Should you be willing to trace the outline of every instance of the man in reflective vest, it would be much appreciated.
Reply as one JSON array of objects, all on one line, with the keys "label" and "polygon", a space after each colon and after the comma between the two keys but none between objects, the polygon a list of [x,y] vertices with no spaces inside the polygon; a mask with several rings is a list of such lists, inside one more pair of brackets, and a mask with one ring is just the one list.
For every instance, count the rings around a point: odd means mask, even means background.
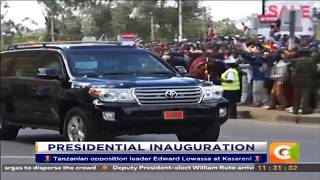
[{"label": "man in reflective vest", "polygon": [[229,117],[232,118],[237,118],[237,108],[236,103],[240,101],[241,94],[240,79],[239,71],[235,68],[237,67],[236,63],[236,59],[232,58],[227,59],[229,60],[225,60],[225,64],[227,68],[227,70],[221,75],[221,79],[222,85],[224,91],[223,93],[223,97],[227,99],[229,102]]}]

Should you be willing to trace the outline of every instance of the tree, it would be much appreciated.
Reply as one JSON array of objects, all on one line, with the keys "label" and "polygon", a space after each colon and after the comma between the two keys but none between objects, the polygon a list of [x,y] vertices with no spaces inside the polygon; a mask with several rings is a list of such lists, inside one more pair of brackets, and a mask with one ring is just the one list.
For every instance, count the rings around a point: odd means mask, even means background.
[{"label": "tree", "polygon": [[62,17],[61,22],[59,22],[59,33],[58,35],[59,39],[69,41],[74,40],[78,40],[82,38],[81,25],[81,19],[74,15],[73,15],[71,11],[68,11],[65,16]]},{"label": "tree", "polygon": [[[10,7],[7,1],[0,1],[1,5],[1,50],[5,49],[7,45],[13,44],[14,43],[21,42],[22,38],[24,33],[28,32],[32,31],[31,30],[20,23],[16,23],[10,19],[5,19],[7,12]],[[35,22],[30,19],[31,18],[26,17],[25,19],[24,17],[24,21],[28,21]]]},{"label": "tree", "polygon": [[97,3],[85,3],[84,5],[80,4],[76,5],[82,7],[81,14],[81,28],[85,36],[86,35],[92,35],[99,36],[102,34],[106,34],[109,36],[113,36],[114,32],[112,26],[111,1],[97,1]]},{"label": "tree", "polygon": [[239,35],[243,35],[243,31],[239,29],[236,28],[236,21],[231,20],[228,18],[222,20],[217,22],[213,22],[213,26],[216,31],[218,32],[218,36],[222,36]]},{"label": "tree", "polygon": [[4,19],[8,11],[9,6],[7,1],[0,1],[1,9],[1,50],[5,49],[6,43],[7,45],[10,41],[11,43],[11,38],[14,34],[14,32],[12,30],[13,25],[14,25],[13,21],[5,21]]},{"label": "tree", "polygon": [[48,34],[48,39],[50,39],[51,19],[54,19],[54,23],[55,29],[54,28],[55,39],[62,40],[77,40],[81,39],[85,35],[91,35],[98,36],[103,33],[112,35],[113,37],[114,33],[112,27],[112,18],[111,13],[110,0],[101,0],[97,1],[93,0],[89,1],[81,1],[59,0],[54,0],[50,1],[44,0],[38,0],[38,2],[44,5],[46,13],[45,15],[46,21],[46,27]]},{"label": "tree", "polygon": [[18,42],[40,42],[45,41],[46,33],[45,29],[38,29],[36,30],[27,32],[22,35],[21,38],[19,38]]},{"label": "tree", "polygon": [[[151,14],[153,15],[156,38],[158,40],[172,40],[178,36],[178,11],[177,6],[168,6],[167,0],[148,0],[143,1],[129,0],[125,1],[109,0],[91,0],[87,1],[65,0],[53,0],[49,1],[45,0],[38,0],[38,2],[43,4],[46,8],[46,27],[48,35],[48,39],[50,39],[51,19],[54,19],[54,27],[55,39],[79,40],[80,36],[91,35],[98,37],[102,34],[106,34],[109,39],[115,39],[117,35],[122,32],[129,31],[136,33],[145,40],[149,40],[151,33],[150,24]],[[203,14],[207,13],[203,7],[199,7],[199,0],[192,1],[184,0],[182,1],[183,13],[183,28],[187,36],[193,36],[203,34],[203,26],[207,21]]]},{"label": "tree", "polygon": [[75,13],[77,9],[76,4],[77,6],[77,1],[52,0],[48,1],[44,0],[38,0],[38,3],[44,4],[45,8],[45,14],[44,12],[46,23],[45,21],[47,33],[46,41],[47,40],[51,39],[51,21],[53,21],[54,31],[54,35],[55,39],[60,40],[77,40],[82,37],[81,28],[81,19],[77,17],[76,13]]},{"label": "tree", "polygon": [[87,16],[83,16],[80,23],[81,25],[81,33],[85,36],[94,36],[98,31],[95,25],[95,23],[93,17],[90,15],[85,15]]}]

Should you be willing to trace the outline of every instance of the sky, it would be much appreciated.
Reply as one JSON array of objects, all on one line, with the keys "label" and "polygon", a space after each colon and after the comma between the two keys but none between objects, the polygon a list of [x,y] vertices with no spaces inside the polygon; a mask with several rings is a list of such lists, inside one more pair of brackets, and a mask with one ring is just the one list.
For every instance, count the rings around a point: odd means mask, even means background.
[{"label": "sky", "polygon": [[[21,23],[28,26],[31,29],[44,28],[45,26],[45,19],[43,14],[43,10],[45,10],[36,2],[38,1],[34,1],[28,0],[30,1],[25,1],[19,0],[21,1],[8,0],[8,4],[10,7],[5,17],[5,19],[11,19],[15,22],[17,23]],[[22,23],[22,20],[26,17],[28,17],[36,22],[37,22],[38,25],[32,25],[31,23],[27,23],[27,22]],[[1,13],[3,13],[3,9],[1,9]]]},{"label": "sky", "polygon": [[200,4],[205,7],[206,7],[210,10],[213,20],[220,20],[225,18],[229,18],[233,20],[239,20],[243,18],[252,14],[261,14],[262,10],[262,3],[260,0],[240,1],[228,1],[230,0],[224,1],[216,1],[212,0],[210,1],[204,1]]},{"label": "sky", "polygon": [[[203,1],[199,4],[209,9],[214,20],[220,20],[225,18],[229,18],[234,20],[238,20],[242,18],[250,15],[254,13],[258,14],[261,13],[261,1],[216,1],[210,0],[212,1]],[[25,22],[23,24],[28,26],[30,29],[45,28],[45,20],[43,14],[44,8],[39,4],[35,1],[30,0],[26,1],[21,1],[9,0],[8,3],[10,7],[6,16],[6,19],[11,19],[15,22],[21,23],[22,20],[27,16],[39,24],[37,25],[32,25],[31,23]]]}]

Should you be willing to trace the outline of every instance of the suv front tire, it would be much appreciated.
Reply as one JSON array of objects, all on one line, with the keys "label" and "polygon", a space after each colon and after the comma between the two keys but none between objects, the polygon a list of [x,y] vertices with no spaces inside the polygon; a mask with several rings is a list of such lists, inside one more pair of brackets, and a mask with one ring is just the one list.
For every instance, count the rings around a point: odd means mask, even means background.
[{"label": "suv front tire", "polygon": [[98,140],[99,137],[101,137],[97,126],[92,121],[89,117],[89,115],[84,109],[77,107],[71,109],[66,113],[65,117],[63,133],[66,140],[69,141],[81,141],[79,142],[86,141],[91,141]]}]

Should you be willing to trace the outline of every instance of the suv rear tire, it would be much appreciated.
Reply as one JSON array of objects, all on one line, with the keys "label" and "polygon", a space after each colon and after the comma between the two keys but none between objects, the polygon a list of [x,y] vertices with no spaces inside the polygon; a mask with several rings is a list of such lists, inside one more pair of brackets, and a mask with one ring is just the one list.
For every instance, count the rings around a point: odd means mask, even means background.
[{"label": "suv rear tire", "polygon": [[198,132],[194,133],[184,134],[177,134],[177,137],[179,141],[210,141],[214,142],[217,141],[220,133],[220,127],[218,123],[213,123],[211,124],[202,130]]},{"label": "suv rear tire", "polygon": [[89,117],[88,113],[84,109],[77,107],[69,110],[66,114],[64,121],[64,125],[63,132],[64,136],[67,141],[93,141],[98,140],[102,137],[100,131],[98,131],[98,127],[94,123]]},{"label": "suv rear tire", "polygon": [[20,127],[9,125],[8,124],[6,120],[6,119],[2,113],[0,115],[0,140],[12,140],[16,138],[18,134]]}]

